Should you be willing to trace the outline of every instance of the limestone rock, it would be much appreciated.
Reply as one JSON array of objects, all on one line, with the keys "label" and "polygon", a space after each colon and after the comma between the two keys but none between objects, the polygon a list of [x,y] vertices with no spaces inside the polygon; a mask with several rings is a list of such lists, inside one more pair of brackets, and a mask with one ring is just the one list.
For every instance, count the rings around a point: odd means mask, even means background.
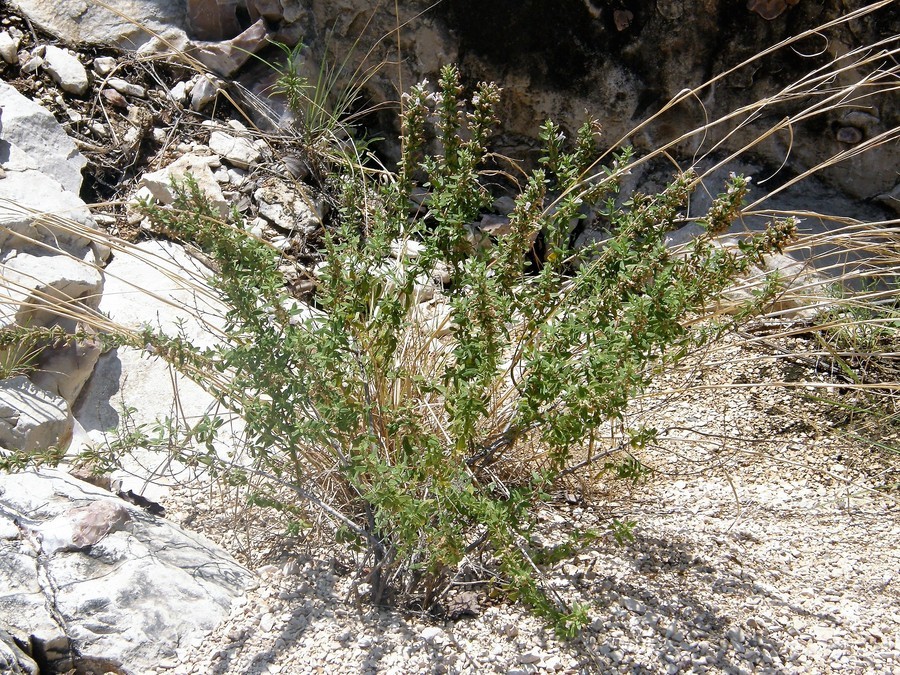
[{"label": "limestone rock", "polygon": [[13,65],[18,62],[18,52],[20,41],[20,36],[12,34],[12,31],[0,31],[0,56],[5,62]]},{"label": "limestone rock", "polygon": [[233,136],[221,131],[213,131],[208,142],[210,149],[217,153],[230,163],[239,168],[247,168],[259,162],[261,154],[251,141],[246,138]]},{"label": "limestone rock", "polygon": [[305,233],[311,233],[321,226],[321,221],[323,205],[319,204],[307,191],[298,186],[289,185],[281,180],[273,179],[267,181],[255,191],[254,196],[259,205],[259,214],[274,225],[282,230],[290,232],[295,231]]},{"label": "limestone rock", "polygon": [[208,76],[201,76],[194,85],[191,91],[191,99],[190,106],[193,111],[200,112],[215,100],[223,86],[221,82],[215,78]]},{"label": "limestone rock", "polygon": [[11,675],[39,675],[39,670],[37,665],[31,657],[23,651],[10,634],[4,630],[0,628],[0,673],[8,673]]},{"label": "limestone rock", "polygon": [[[224,309],[205,284],[212,272],[187,255],[181,247],[171,242],[146,241],[127,251],[119,251],[105,270],[105,291],[99,309],[112,320],[126,327],[137,328],[148,325],[169,335],[183,334],[199,348],[213,346],[224,323]],[[151,424],[172,414],[173,402],[178,399],[179,415],[191,423],[216,406],[215,400],[192,380],[174,373],[165,361],[144,350],[120,347],[102,355],[80,397],[74,415],[96,444],[103,444],[125,420],[123,408],[133,409],[127,420],[130,425]],[[123,489],[142,489],[145,477],[155,481],[149,498],[157,499],[165,493],[167,486],[184,477],[149,476],[141,464],[154,467],[160,464],[160,457],[140,448],[135,459],[127,459],[127,469],[140,475],[115,474],[123,480]],[[171,475],[184,468],[176,462],[169,467]],[[232,443],[222,450],[234,450],[237,443]]]},{"label": "limestone rock", "polygon": [[101,354],[101,344],[94,339],[81,342],[73,342],[59,348],[47,347],[41,353],[37,362],[37,369],[29,378],[39,387],[66,400],[70,406],[73,405],[90,377]]},{"label": "limestone rock", "polygon": [[155,36],[171,46],[178,48],[185,46],[186,7],[183,0],[117,0],[103,4],[84,0],[15,0],[14,5],[35,24],[70,45],[91,44],[132,50],[147,45],[156,44]]},{"label": "limestone rock", "polygon": [[6,176],[0,183],[0,243],[0,249],[30,249],[50,247],[81,256],[81,252],[91,244],[89,234],[95,229],[95,223],[85,203],[74,193],[64,189],[55,179],[38,170],[18,166],[11,170],[8,165],[4,165]]},{"label": "limestone rock", "polygon": [[64,399],[40,389],[24,376],[17,376],[0,381],[0,446],[9,450],[21,450],[27,452],[46,449],[52,446],[66,446],[72,434],[73,418]]},{"label": "limestone rock", "polygon": [[254,583],[252,575],[211,542],[151,515],[105,491],[55,470],[0,476],[0,532],[6,533],[0,552],[0,584],[4,589],[4,601],[0,607],[0,624],[21,642],[34,644],[57,673],[67,670],[133,673],[152,672],[161,661],[175,657],[175,648],[193,645],[227,616],[231,603]]},{"label": "limestone rock", "polygon": [[[0,106],[2,110],[2,141],[17,146],[26,154],[39,158],[39,167],[42,172],[56,179],[65,189],[77,194],[80,189],[82,180],[81,171],[87,162],[78,150],[74,142],[49,111],[22,95],[10,85],[0,80]],[[9,158],[9,151],[4,144],[0,144],[0,162],[5,163]]]},{"label": "limestone rock", "polygon": [[80,96],[84,95],[88,89],[89,83],[87,71],[76,55],[69,50],[50,45],[45,48],[44,63],[45,67],[53,79],[65,91]]},{"label": "limestone rock", "polygon": [[[103,277],[96,267],[81,260],[65,255],[53,255],[45,251],[39,251],[35,254],[26,252],[15,254],[0,264],[5,296],[0,304],[0,325],[15,323],[21,326],[50,326],[61,322],[61,314],[95,309],[99,304],[103,286]],[[62,323],[72,323],[69,318]]]},{"label": "limestone rock", "polygon": [[188,173],[194,178],[199,188],[213,204],[217,206],[222,217],[228,216],[229,206],[216,179],[210,168],[210,164],[218,164],[218,158],[214,157],[188,154],[182,156],[164,169],[144,175],[141,180],[141,184],[149,189],[153,196],[163,204],[169,204],[173,202],[175,197],[171,182],[173,178],[179,182],[184,181]]}]

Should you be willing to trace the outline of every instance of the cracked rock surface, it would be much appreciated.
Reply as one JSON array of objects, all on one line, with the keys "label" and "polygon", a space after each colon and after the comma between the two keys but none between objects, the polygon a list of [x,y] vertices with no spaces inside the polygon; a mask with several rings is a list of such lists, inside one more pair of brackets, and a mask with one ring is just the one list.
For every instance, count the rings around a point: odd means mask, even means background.
[{"label": "cracked rock surface", "polygon": [[0,628],[31,644],[39,659],[59,673],[70,667],[101,672],[144,673],[179,650],[196,644],[229,613],[231,602],[253,584],[253,575],[233,560],[229,554],[201,536],[187,532],[103,490],[56,471],[0,475]]}]

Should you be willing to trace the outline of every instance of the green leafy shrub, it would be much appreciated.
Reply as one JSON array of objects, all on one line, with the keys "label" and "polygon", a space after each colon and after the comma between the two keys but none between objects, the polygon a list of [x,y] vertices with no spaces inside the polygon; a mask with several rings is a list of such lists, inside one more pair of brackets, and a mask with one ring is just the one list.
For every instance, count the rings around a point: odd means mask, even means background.
[{"label": "green leafy shrub", "polygon": [[[157,229],[199,245],[219,265],[215,283],[229,308],[224,345],[199,351],[179,338],[148,332],[140,339],[206,386],[228,407],[244,417],[255,466],[289,486],[301,502],[333,519],[340,539],[357,546],[362,556],[359,584],[374,603],[396,596],[428,607],[446,591],[461,561],[476,554],[494,561],[496,587],[550,619],[562,635],[574,635],[587,616],[581,607],[568,608],[542,591],[529,543],[534,505],[548,498],[565,476],[596,463],[627,478],[640,477],[642,467],[633,460],[618,465],[586,441],[602,424],[620,417],[629,400],[647,384],[655,365],[680,358],[710,334],[687,328],[731,281],[767,252],[780,249],[795,232],[793,220],[777,221],[731,250],[714,240],[738,215],[748,182],[735,175],[700,222],[705,228],[686,253],[672,254],[663,238],[683,213],[696,180],[692,173],[678,175],[664,191],[617,202],[618,179],[628,168],[630,152],[623,149],[608,168],[597,168],[597,123],[587,122],[572,142],[550,121],[543,127],[544,159],[518,193],[507,230],[486,244],[471,235],[471,225],[492,202],[483,174],[499,91],[493,84],[480,84],[466,107],[456,69],[447,67],[434,94],[421,84],[403,99],[403,156],[396,174],[373,181],[360,172],[334,176],[332,188],[338,209],[326,237],[326,253],[315,296],[317,311],[304,310],[286,294],[275,250],[221,220],[191,180],[180,186],[174,208],[145,207]],[[596,209],[608,223],[610,239],[589,249],[574,250],[572,231],[587,209]],[[450,275],[431,316],[417,299],[440,267]],[[652,428],[632,431],[634,447],[653,439]],[[530,255],[536,236],[544,242],[546,253],[534,264]],[[419,243],[417,254],[396,254],[406,241]],[[615,537],[625,540],[631,525],[613,523]],[[428,193],[421,209],[411,199],[419,187]]]}]

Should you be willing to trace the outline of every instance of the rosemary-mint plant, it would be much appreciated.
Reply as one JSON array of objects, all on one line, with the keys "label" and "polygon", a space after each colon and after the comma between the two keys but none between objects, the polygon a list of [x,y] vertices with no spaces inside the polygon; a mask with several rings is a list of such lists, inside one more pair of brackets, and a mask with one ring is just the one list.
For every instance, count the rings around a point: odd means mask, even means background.
[{"label": "rosemary-mint plant", "polygon": [[[697,180],[692,173],[679,174],[663,192],[617,200],[618,178],[627,170],[632,154],[624,149],[600,167],[597,122],[587,122],[570,141],[551,121],[541,129],[545,156],[520,188],[506,231],[486,245],[474,245],[470,226],[493,201],[483,174],[500,91],[492,84],[479,84],[467,103],[455,67],[445,67],[435,92],[422,83],[403,98],[402,154],[396,174],[372,179],[361,171],[332,176],[331,187],[337,206],[325,236],[325,257],[315,293],[316,313],[302,312],[286,293],[275,249],[245,234],[239,222],[222,222],[191,180],[180,186],[173,207],[145,206],[157,229],[199,245],[219,266],[214,280],[229,309],[224,343],[201,351],[181,339],[148,331],[141,339],[210,389],[221,402],[244,418],[255,464],[245,470],[265,472],[292,489],[296,502],[328,516],[339,538],[360,550],[359,591],[377,603],[390,598],[429,607],[450,588],[463,561],[475,557],[493,562],[491,585],[551,620],[561,634],[573,636],[587,619],[584,608],[568,606],[542,588],[530,536],[535,505],[550,496],[563,478],[596,462],[609,469],[609,455],[585,452],[586,440],[602,425],[621,416],[629,401],[647,385],[655,364],[682,357],[709,333],[686,328],[736,278],[768,252],[780,249],[795,233],[793,220],[774,221],[766,231],[743,238],[736,249],[718,245],[715,238],[737,217],[748,188],[746,179],[733,176],[700,222],[705,228],[688,249],[673,255],[663,237],[682,218]],[[417,288],[442,265],[450,274],[436,304],[447,313],[438,330],[417,301]],[[573,248],[573,226],[591,209],[606,223],[610,238],[588,250]],[[632,459],[616,469],[624,478],[640,475],[642,468]],[[418,254],[396,256],[397,242],[418,242]],[[652,428],[632,431],[635,446],[653,439]],[[531,252],[536,237],[545,244],[537,263]],[[428,194],[421,209],[413,205],[414,190]],[[631,531],[614,522],[617,539]]]}]

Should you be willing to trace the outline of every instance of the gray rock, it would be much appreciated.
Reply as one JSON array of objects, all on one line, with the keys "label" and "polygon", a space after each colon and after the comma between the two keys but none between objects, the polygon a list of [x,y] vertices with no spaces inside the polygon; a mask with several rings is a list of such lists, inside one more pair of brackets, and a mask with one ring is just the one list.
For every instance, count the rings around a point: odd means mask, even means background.
[{"label": "gray rock", "polygon": [[39,670],[37,665],[33,659],[21,649],[10,634],[4,630],[0,628],[0,673],[8,673],[11,675],[39,675]]},{"label": "gray rock", "polygon": [[13,4],[34,23],[72,46],[82,44],[100,45],[129,50],[154,47],[166,43],[175,48],[185,47],[186,8],[183,0],[117,0],[103,4],[84,0],[16,0]]},{"label": "gray rock", "polygon": [[191,91],[191,99],[190,106],[193,111],[197,112],[201,111],[214,101],[222,87],[222,83],[214,77],[204,75],[200,77],[194,85]]},{"label": "gray rock", "polygon": [[9,30],[0,31],[0,56],[7,64],[15,65],[18,61],[18,52],[20,41],[19,36],[14,36]]},{"label": "gray rock", "polygon": [[[39,158],[39,170],[55,179],[67,190],[78,194],[82,181],[81,170],[86,164],[86,160],[63,128],[49,111],[25,97],[9,84],[0,81],[0,106],[2,110],[2,141],[17,146],[26,154]],[[0,163],[6,163],[9,157],[9,150],[0,142]]]},{"label": "gray rock", "polygon": [[102,490],[55,470],[0,476],[0,523],[18,522],[17,533],[0,547],[0,582],[4,582],[5,596],[0,609],[0,624],[22,642],[35,644],[52,666],[68,665],[80,671],[151,673],[160,661],[175,658],[175,647],[193,644],[227,616],[231,603],[254,583],[253,576],[221,549],[197,534],[188,533]]},{"label": "gray rock", "polygon": [[139,85],[134,84],[120,78],[110,78],[105,82],[111,87],[122,95],[140,98],[146,98],[146,89]]},{"label": "gray rock", "polygon": [[315,231],[321,224],[322,210],[323,206],[318,202],[305,190],[297,186],[293,186],[276,179],[271,179],[255,191],[254,197],[258,203],[259,214],[280,229],[290,232],[294,231],[308,233]]},{"label": "gray rock", "polygon": [[258,163],[261,158],[261,153],[248,138],[234,136],[218,130],[212,132],[208,144],[211,150],[221,156],[230,163],[239,168],[248,168]]},{"label": "gray rock", "polygon": [[87,71],[76,55],[69,50],[50,45],[46,47],[44,58],[44,66],[53,79],[64,91],[80,96],[84,95],[88,89],[89,83]]},{"label": "gray rock", "polygon": [[10,450],[18,450],[29,452],[46,449],[52,446],[66,447],[71,437],[74,420],[65,400],[39,388],[24,376],[17,376],[0,381],[0,447]]},{"label": "gray rock", "polygon": [[146,174],[141,179],[141,184],[149,189],[153,196],[163,204],[171,204],[175,198],[175,193],[171,186],[173,177],[177,182],[183,182],[189,173],[195,180],[200,190],[218,209],[223,218],[228,215],[229,205],[209,165],[218,163],[217,157],[188,154],[181,157],[167,167],[158,171]]}]

